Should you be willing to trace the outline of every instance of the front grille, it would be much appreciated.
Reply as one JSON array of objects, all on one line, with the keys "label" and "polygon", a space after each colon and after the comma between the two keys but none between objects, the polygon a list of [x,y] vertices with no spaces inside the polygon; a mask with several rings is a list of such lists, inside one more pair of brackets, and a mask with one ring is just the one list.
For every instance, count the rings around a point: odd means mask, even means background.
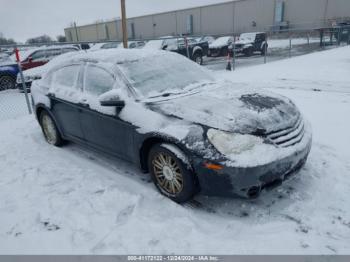
[{"label": "front grille", "polygon": [[281,147],[289,147],[299,143],[303,138],[305,131],[304,126],[304,122],[301,117],[295,122],[293,126],[288,128],[272,132],[267,134],[267,138],[274,144]]}]

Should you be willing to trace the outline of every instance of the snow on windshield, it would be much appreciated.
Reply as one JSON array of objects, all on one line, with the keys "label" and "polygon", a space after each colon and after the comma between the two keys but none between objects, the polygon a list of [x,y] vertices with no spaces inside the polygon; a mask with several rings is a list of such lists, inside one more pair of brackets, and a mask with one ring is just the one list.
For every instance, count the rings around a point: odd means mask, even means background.
[{"label": "snow on windshield", "polygon": [[245,34],[241,34],[239,39],[245,41],[255,41],[256,35],[256,33],[243,33]]},{"label": "snow on windshield", "polygon": [[215,40],[212,44],[212,46],[218,46],[227,45],[229,40],[230,40],[231,37],[227,36],[229,37],[221,37]]},{"label": "snow on windshield", "polygon": [[185,88],[191,85],[210,81],[214,81],[207,71],[195,63],[180,55],[171,53],[166,53],[162,54],[158,54],[152,57],[147,57],[137,60],[124,62],[119,65],[137,92],[146,97],[151,97],[160,95],[166,93],[179,93],[184,92]]}]

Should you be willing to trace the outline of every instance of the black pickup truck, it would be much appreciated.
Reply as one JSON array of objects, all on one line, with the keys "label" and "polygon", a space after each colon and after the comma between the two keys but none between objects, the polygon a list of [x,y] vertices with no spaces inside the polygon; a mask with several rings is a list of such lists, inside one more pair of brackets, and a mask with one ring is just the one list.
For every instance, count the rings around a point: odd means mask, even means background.
[{"label": "black pickup truck", "polygon": [[[195,39],[191,38],[186,39],[182,37],[176,38],[171,37],[167,38],[161,38],[156,40],[152,40],[147,43],[144,48],[147,49],[157,49],[170,51],[178,53],[187,57],[188,56],[192,60],[201,65],[203,64],[203,57],[208,54],[209,44],[205,41],[201,42],[197,42]],[[185,44],[187,40],[187,45]]]},{"label": "black pickup truck", "polygon": [[261,32],[257,32],[255,33],[245,33],[240,35],[239,40],[229,46],[229,51],[232,57],[233,53],[233,45],[235,50],[236,55],[242,53],[246,56],[251,56],[256,52],[260,52],[263,56],[268,48],[267,37],[266,33]]}]

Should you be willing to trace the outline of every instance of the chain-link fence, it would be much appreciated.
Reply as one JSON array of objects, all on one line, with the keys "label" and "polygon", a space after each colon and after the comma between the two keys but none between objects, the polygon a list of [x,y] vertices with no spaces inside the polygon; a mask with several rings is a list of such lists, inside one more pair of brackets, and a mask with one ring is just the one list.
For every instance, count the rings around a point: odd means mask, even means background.
[{"label": "chain-link fence", "polygon": [[[224,70],[228,69],[233,70],[248,66],[267,63],[296,56],[338,47],[350,44],[350,25],[347,24],[335,27],[297,30],[284,30],[263,32],[264,37],[259,40],[251,38],[243,44],[240,35],[234,34],[206,36],[171,36],[155,39],[134,39],[130,40],[129,48],[143,48],[144,44],[150,45],[151,41],[158,43],[153,48],[177,52],[195,61],[212,70]],[[8,56],[12,51],[15,46],[0,46],[0,120],[9,119],[23,115],[28,114],[28,110],[25,97],[16,87],[16,74],[10,73],[11,66],[16,67],[15,63],[12,63]],[[103,43],[99,42],[55,43],[50,43],[43,45],[19,45],[20,50],[44,50],[48,45],[53,51],[55,46],[75,46],[81,49],[94,49],[115,48],[119,46],[119,42],[115,41],[108,41]],[[221,37],[225,37],[231,41],[226,43],[221,44],[222,52],[214,55],[212,50],[216,40]],[[198,60],[198,56],[194,56],[194,50],[198,50],[197,46],[203,49],[202,59]],[[245,51],[247,47],[251,49],[256,41],[257,47],[249,52]],[[206,45],[204,40],[210,40]],[[12,84],[8,83],[13,80]]]}]

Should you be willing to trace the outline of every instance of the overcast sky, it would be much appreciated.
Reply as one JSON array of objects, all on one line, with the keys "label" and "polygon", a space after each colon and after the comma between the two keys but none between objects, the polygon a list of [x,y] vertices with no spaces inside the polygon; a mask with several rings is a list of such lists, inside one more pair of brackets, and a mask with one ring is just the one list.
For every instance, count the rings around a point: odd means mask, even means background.
[{"label": "overcast sky", "polygon": [[[0,31],[6,38],[13,38],[17,41],[24,41],[31,37],[47,34],[55,38],[57,35],[64,34],[64,28],[67,27],[74,21],[79,25],[91,23],[101,19],[105,20],[120,17],[120,0],[0,0]],[[132,17],[141,15],[173,10],[209,4],[213,4],[222,2],[226,2],[229,0],[126,0],[127,12],[127,17]]]}]

